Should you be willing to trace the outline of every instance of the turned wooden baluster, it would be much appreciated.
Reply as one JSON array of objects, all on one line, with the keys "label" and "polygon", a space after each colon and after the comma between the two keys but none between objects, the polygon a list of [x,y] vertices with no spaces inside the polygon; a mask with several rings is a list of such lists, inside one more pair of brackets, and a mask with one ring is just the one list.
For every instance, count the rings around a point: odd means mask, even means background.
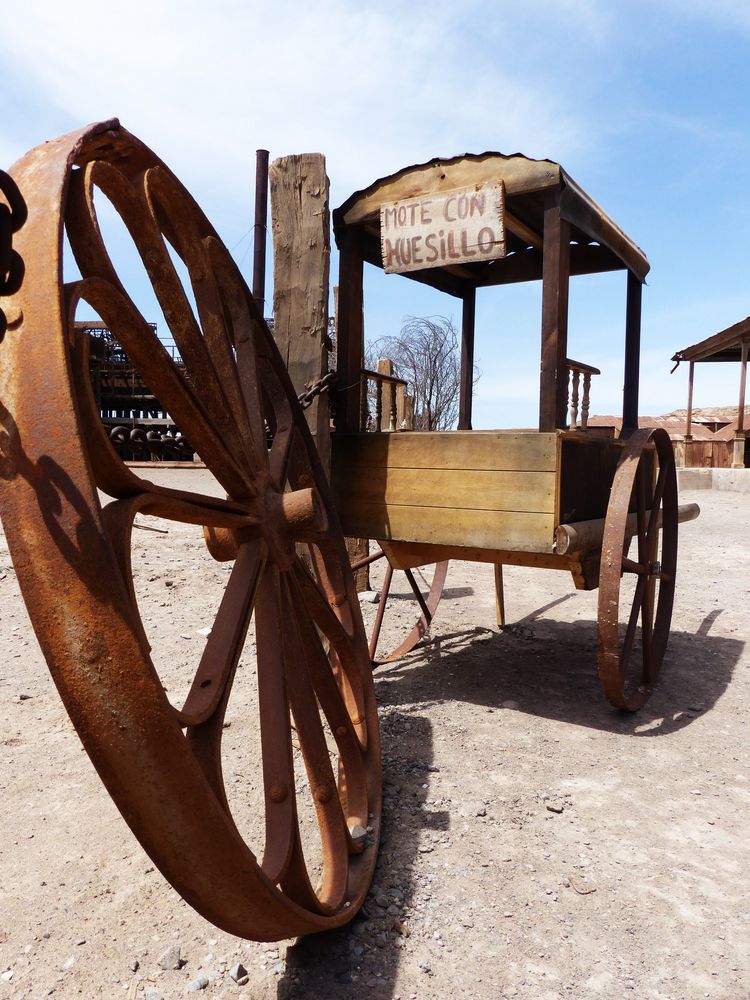
[{"label": "turned wooden baluster", "polygon": [[382,384],[381,380],[377,379],[375,381],[375,390],[376,394],[375,399],[375,433],[381,433],[382,414]]},{"label": "turned wooden baluster", "polygon": [[587,426],[589,413],[590,397],[591,373],[585,372],[583,376],[583,395],[581,409],[581,423],[580,428],[583,432],[587,430]]},{"label": "turned wooden baluster", "polygon": [[577,424],[579,397],[580,372],[576,369],[572,369],[570,373],[571,381],[570,417],[570,430],[575,429]]}]

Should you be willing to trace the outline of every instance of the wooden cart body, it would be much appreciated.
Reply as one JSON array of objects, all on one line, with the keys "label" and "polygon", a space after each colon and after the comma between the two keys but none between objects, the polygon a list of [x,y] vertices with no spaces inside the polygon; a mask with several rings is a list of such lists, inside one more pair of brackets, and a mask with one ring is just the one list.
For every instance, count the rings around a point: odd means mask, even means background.
[{"label": "wooden cart body", "polygon": [[[604,519],[622,442],[568,429],[569,360],[567,356],[568,281],[571,275],[623,269],[627,271],[623,413],[624,439],[637,427],[641,287],[649,268],[645,255],[559,165],[551,161],[487,153],[431,162],[402,170],[351,196],[332,216],[340,255],[338,350],[339,386],[332,464],[334,490],[345,534],[385,541],[396,561],[425,560],[425,546],[435,546],[430,559],[454,557],[572,569],[578,586],[596,586],[598,575],[591,559],[565,559],[555,553],[555,531],[561,523]],[[362,426],[363,380],[363,264],[382,266],[381,206],[394,203],[412,204],[453,191],[472,191],[491,181],[503,185],[506,256],[410,271],[405,275],[462,299],[462,366],[458,432],[365,433]],[[543,280],[539,430],[471,431],[475,301],[478,289],[503,283]]]},{"label": "wooden cart body", "polygon": [[421,432],[339,435],[334,437],[332,458],[334,495],[345,535],[377,539],[386,545],[391,563],[401,569],[452,558],[570,570],[578,588],[590,589],[598,584],[598,560],[583,552],[561,555],[556,554],[556,530],[561,523],[604,519],[614,474],[624,444],[617,440],[585,436],[577,432],[491,431]]},{"label": "wooden cart body", "polygon": [[[650,264],[641,250],[556,162],[485,153],[429,162],[402,170],[351,196],[332,216],[340,260],[337,337],[338,385],[331,468],[335,500],[346,536],[377,539],[392,567],[404,568],[424,617],[411,634],[415,642],[427,630],[435,605],[420,597],[410,571],[415,566],[456,558],[495,563],[499,622],[504,624],[503,564],[569,570],[578,589],[598,588],[599,674],[607,697],[618,706],[635,710],[649,696],[666,647],[674,592],[678,513],[673,448],[664,430],[638,430],[641,291]],[[384,431],[378,407],[374,433],[366,433],[367,381],[374,373],[363,370],[364,322],[363,271],[366,262],[430,285],[461,300],[461,374],[458,431],[439,432]],[[475,302],[480,288],[531,280],[542,280],[538,429],[472,431]],[[587,430],[588,390],[594,367],[569,360],[567,349],[569,280],[574,275],[619,270],[626,271],[622,429],[618,440]],[[373,661],[384,607],[382,595],[369,648]],[[473,205],[483,222],[489,206],[488,228],[470,228]],[[585,385],[581,424],[577,420],[579,377]],[[636,583],[632,596],[619,586],[625,572]],[[683,511],[683,520],[696,516],[697,510]]]}]

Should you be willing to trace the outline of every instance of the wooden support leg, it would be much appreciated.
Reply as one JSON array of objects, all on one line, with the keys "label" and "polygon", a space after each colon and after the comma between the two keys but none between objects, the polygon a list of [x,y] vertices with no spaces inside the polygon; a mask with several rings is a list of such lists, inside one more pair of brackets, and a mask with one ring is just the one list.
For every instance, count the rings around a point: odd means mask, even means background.
[{"label": "wooden support leg", "polygon": [[503,574],[503,563],[495,563],[494,568],[497,622],[501,629],[506,625]]}]

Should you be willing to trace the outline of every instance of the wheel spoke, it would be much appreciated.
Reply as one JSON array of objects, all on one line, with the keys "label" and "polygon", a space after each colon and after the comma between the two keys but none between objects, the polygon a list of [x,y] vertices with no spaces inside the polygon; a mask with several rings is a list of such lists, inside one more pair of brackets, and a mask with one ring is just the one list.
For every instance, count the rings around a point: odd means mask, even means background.
[{"label": "wheel spoke", "polygon": [[258,582],[266,562],[260,541],[241,545],[192,685],[178,717],[184,725],[195,726],[205,721],[216,709],[225,691],[231,688],[231,682],[243,648],[247,631],[252,614]]},{"label": "wheel spoke", "polygon": [[259,335],[257,328],[262,319],[258,320],[251,308],[254,304],[231,257],[221,243],[212,236],[205,241],[214,276],[219,286],[222,304],[230,331],[230,336],[237,358],[236,370],[254,445],[253,458],[256,468],[265,468],[267,464],[266,434],[260,388],[261,384],[256,357],[256,341]]},{"label": "wheel spoke", "polygon": [[426,630],[429,626],[432,618],[432,613],[428,607],[412,573],[410,569],[405,569],[404,572],[419,605],[421,609]]},{"label": "wheel spoke", "polygon": [[393,565],[388,561],[384,577],[377,609],[376,617],[369,645],[369,652],[370,660],[374,662],[379,639],[393,575]]},{"label": "wheel spoke", "polygon": [[639,618],[644,598],[644,594],[647,584],[647,576],[641,576],[637,581],[627,626],[621,649],[621,657],[622,670],[626,667],[629,662],[631,657]]},{"label": "wheel spoke", "polygon": [[128,356],[137,369],[148,374],[150,386],[196,450],[208,459],[211,469],[227,491],[234,496],[252,495],[253,488],[245,473],[241,471],[221,435],[191,387],[186,383],[154,331],[144,319],[127,296],[122,294],[115,286],[100,278],[86,278],[76,288],[77,294],[94,308],[110,328],[117,330],[119,339]]},{"label": "wheel spoke", "polygon": [[283,625],[280,612],[280,583],[278,570],[274,564],[268,564],[261,575],[257,591],[255,609],[258,693],[265,805],[266,833],[262,869],[271,882],[278,882],[285,874],[293,850],[297,825],[294,771],[288,701],[286,688],[283,649]]},{"label": "wheel spoke", "polygon": [[349,715],[356,730],[361,747],[365,749],[367,745],[367,726],[365,714],[365,699],[364,682],[351,638],[301,561],[297,560],[294,566],[294,571],[307,608],[316,626],[331,644],[330,659]]},{"label": "wheel spoke", "polygon": [[[323,878],[316,894],[324,906],[336,908],[343,902],[347,881],[348,835],[313,685],[310,677],[307,651],[300,639],[297,622],[301,609],[297,606],[290,592],[286,573],[281,578],[282,610],[286,626],[284,633],[285,649],[284,653],[286,686],[316,812],[323,850]],[[294,879],[294,885],[284,884],[285,889],[295,897],[299,891],[306,893],[306,885],[300,885],[298,879]]]},{"label": "wheel spoke", "polygon": [[[298,618],[301,638],[316,696],[325,714],[337,745],[341,764],[339,779],[339,791],[346,810],[347,828],[356,825],[366,828],[368,821],[368,801],[366,781],[361,748],[346,704],[333,672],[327,655],[321,643],[320,636],[309,613],[301,613]],[[295,606],[306,611],[305,596],[295,577]]]}]

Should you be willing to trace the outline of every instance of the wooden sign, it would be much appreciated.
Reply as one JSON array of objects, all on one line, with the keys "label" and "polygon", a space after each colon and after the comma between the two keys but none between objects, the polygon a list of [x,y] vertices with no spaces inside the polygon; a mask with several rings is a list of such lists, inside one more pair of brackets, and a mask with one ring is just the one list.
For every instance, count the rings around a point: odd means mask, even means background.
[{"label": "wooden sign", "polygon": [[382,265],[387,273],[401,273],[428,268],[495,259],[505,255],[504,203],[505,199],[504,184],[499,181],[382,204],[380,211]]}]

